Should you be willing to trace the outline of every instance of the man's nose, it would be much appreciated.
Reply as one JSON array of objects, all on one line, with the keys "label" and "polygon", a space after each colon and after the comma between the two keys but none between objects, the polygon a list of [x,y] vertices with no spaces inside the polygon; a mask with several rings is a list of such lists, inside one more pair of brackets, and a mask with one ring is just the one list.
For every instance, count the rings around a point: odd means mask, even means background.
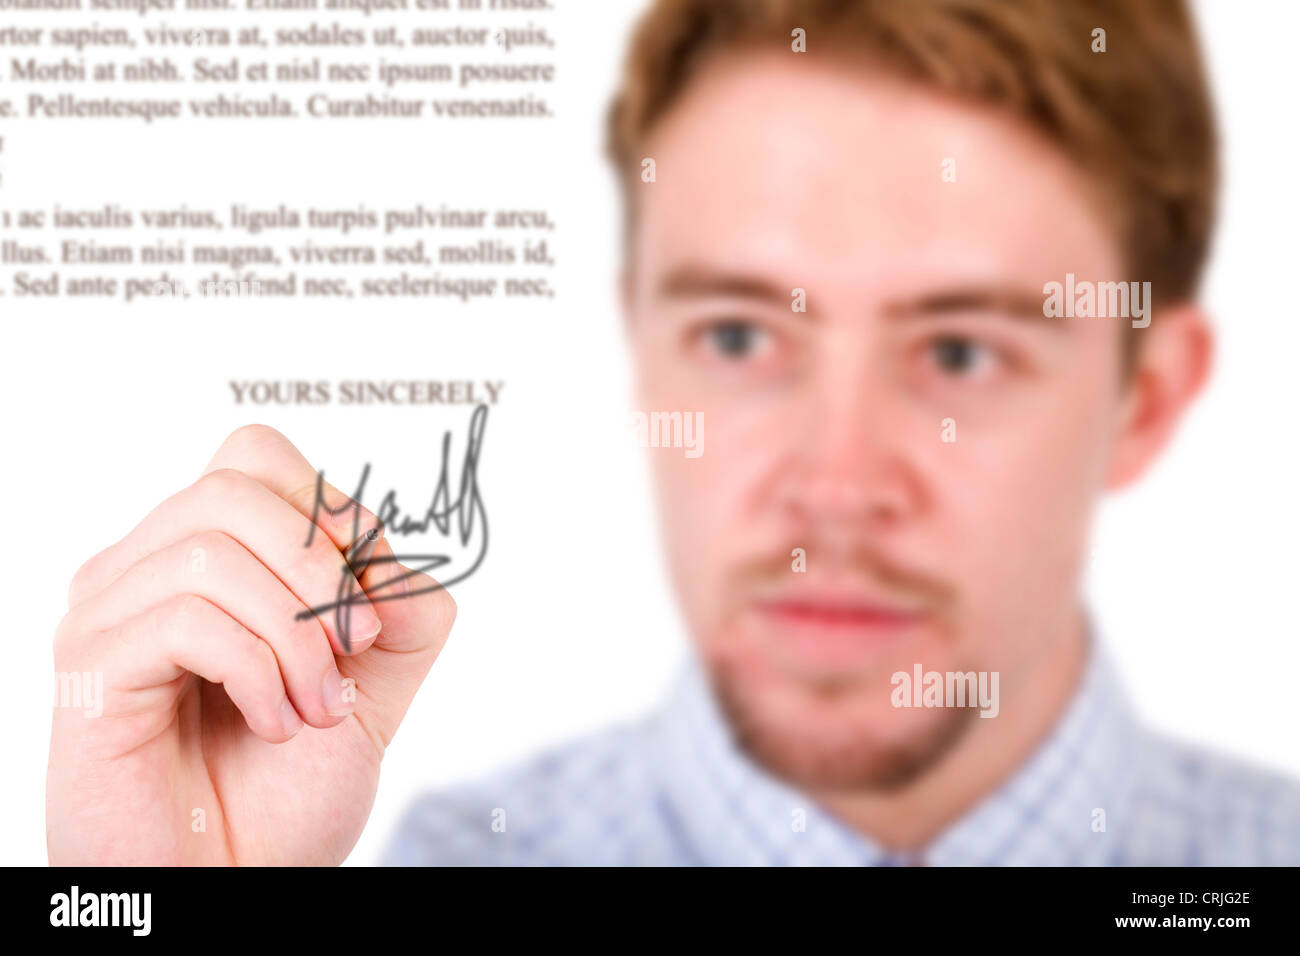
[{"label": "man's nose", "polygon": [[850,378],[823,377],[807,394],[799,432],[792,437],[787,480],[783,486],[783,505],[802,521],[841,526],[859,533],[869,526],[878,530],[898,524],[920,508],[923,496],[917,472],[909,460],[909,415],[883,381],[861,368]]}]

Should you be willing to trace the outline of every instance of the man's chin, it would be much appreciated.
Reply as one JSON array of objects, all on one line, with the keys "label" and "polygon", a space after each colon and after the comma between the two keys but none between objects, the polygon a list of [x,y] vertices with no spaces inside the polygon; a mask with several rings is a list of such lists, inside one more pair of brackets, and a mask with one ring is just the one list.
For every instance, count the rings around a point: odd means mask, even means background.
[{"label": "man's chin", "polygon": [[936,763],[954,746],[971,723],[971,708],[894,708],[889,701],[888,680],[855,685],[796,681],[785,675],[764,679],[735,667],[713,667],[713,681],[718,701],[739,744],[751,758],[771,774],[808,791],[887,790],[903,787]]}]

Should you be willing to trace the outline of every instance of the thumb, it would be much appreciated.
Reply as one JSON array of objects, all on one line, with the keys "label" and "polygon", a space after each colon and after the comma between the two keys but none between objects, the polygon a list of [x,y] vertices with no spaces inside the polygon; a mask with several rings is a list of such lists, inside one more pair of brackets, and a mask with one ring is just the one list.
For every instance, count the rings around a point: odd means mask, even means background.
[{"label": "thumb", "polygon": [[381,750],[388,745],[426,675],[446,641],[458,611],[454,599],[432,576],[398,563],[387,538],[380,538],[359,581],[380,619],[383,627],[373,645],[358,655],[337,659],[341,673],[354,680],[357,697],[355,714]]}]

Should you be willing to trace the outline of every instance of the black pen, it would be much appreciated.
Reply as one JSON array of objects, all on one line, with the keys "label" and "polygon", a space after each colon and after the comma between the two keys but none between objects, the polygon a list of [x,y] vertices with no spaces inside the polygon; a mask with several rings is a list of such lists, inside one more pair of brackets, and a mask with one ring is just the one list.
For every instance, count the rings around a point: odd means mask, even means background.
[{"label": "black pen", "polygon": [[380,531],[377,527],[365,532],[353,543],[348,552],[347,560],[349,567],[358,579],[367,567],[373,554],[374,548],[380,536]]}]

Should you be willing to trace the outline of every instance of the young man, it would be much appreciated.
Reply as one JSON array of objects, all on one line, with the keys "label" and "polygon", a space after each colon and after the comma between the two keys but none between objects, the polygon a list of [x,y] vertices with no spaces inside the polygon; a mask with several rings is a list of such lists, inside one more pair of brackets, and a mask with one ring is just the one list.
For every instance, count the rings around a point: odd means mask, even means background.
[{"label": "young man", "polygon": [[[640,863],[1211,864],[1300,862],[1300,792],[1293,784],[1145,733],[1136,723],[1078,595],[1090,519],[1100,495],[1136,479],[1154,460],[1208,374],[1212,334],[1194,298],[1214,210],[1214,135],[1192,30],[1181,3],[660,0],[639,27],[611,122],[611,150],[627,194],[625,305],[644,408],[679,411],[707,422],[707,455],[654,454],[670,568],[699,655],[660,714],[561,749],[498,777],[417,803],[388,853],[390,863]],[[455,609],[437,590],[356,610],[351,654],[326,620],[286,629],[293,608],[328,603],[349,530],[324,519],[319,549],[300,559],[301,527],[313,501],[314,471],[281,435],[253,427],[231,435],[202,479],[79,572],[56,647],[57,670],[106,672],[115,722],[57,712],[50,767],[49,836],[52,862],[338,862],[364,825],[383,749],[446,636]],[[171,569],[196,543],[222,551],[220,579],[201,586]],[[225,838],[198,846],[185,838],[191,807],[216,807]],[[282,784],[327,775],[331,794]],[[190,693],[190,672],[226,685]],[[355,678],[355,705],[339,691]]]}]

